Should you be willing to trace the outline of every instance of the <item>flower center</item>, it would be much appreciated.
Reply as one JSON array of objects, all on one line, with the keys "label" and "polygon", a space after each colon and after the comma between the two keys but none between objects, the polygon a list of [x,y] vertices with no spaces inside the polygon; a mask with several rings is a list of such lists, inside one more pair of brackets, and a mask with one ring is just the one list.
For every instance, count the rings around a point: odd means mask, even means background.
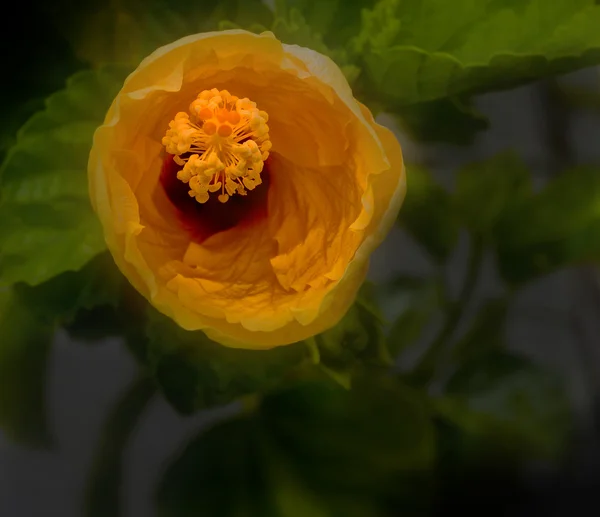
[{"label": "flower center", "polygon": [[169,124],[169,129],[161,141],[168,153],[173,154],[175,163],[183,168],[177,172],[177,178],[190,186],[189,195],[201,203],[206,203],[209,198],[209,192],[220,192],[218,200],[224,203],[234,194],[246,195],[248,190],[252,190],[262,182],[260,175],[271,148],[267,113],[258,109],[255,103],[246,98],[241,99],[224,90],[211,89],[201,92],[191,104],[188,113],[179,112]]}]

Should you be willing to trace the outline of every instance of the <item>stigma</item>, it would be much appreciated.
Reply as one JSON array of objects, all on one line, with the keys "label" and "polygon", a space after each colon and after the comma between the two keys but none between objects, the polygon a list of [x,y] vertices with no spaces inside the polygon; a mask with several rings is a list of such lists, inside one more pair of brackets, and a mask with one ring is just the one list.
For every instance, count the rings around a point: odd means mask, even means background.
[{"label": "stigma", "polygon": [[174,155],[174,162],[183,168],[177,172],[177,178],[190,186],[189,195],[201,203],[206,203],[211,193],[218,194],[219,201],[225,203],[233,194],[246,195],[248,190],[252,190],[262,183],[261,174],[271,146],[267,113],[258,109],[256,104],[247,98],[239,98],[231,94],[226,90],[215,89],[202,91],[189,107],[189,113],[179,112],[169,124],[169,128],[162,140],[167,152]]}]

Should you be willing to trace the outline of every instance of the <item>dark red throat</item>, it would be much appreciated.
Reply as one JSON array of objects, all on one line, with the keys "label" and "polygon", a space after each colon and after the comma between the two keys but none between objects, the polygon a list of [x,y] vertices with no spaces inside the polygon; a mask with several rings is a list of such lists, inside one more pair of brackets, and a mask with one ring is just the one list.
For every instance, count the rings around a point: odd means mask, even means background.
[{"label": "dark red throat", "polygon": [[239,226],[249,226],[255,224],[266,216],[268,208],[267,201],[270,182],[269,159],[265,162],[265,166],[261,174],[262,183],[244,196],[237,194],[232,195],[227,202],[221,203],[217,198],[219,192],[211,193],[209,200],[203,205],[188,195],[189,187],[177,178],[177,172],[182,168],[174,162],[172,155],[167,154],[163,164],[160,179],[161,184],[168,198],[177,210],[179,219],[183,228],[190,233],[192,239],[200,243],[214,234]]}]

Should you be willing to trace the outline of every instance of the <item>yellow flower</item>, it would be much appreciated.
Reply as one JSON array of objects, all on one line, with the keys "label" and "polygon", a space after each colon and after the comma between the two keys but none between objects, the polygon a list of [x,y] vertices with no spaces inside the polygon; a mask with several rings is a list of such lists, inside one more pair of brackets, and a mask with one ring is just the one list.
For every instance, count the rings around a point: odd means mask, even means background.
[{"label": "yellow flower", "polygon": [[328,58],[306,48],[282,44],[269,32],[258,35],[239,30],[191,35],[154,51],[127,79],[95,135],[88,166],[91,200],[103,226],[107,244],[120,270],[155,307],[187,330],[203,330],[209,337],[225,345],[255,349],[275,347],[303,340],[334,326],[349,309],[366,274],[370,254],[379,245],[395,219],[405,193],[405,177],[401,149],[392,132],[375,123],[369,111],[354,99],[350,88],[337,66]]}]

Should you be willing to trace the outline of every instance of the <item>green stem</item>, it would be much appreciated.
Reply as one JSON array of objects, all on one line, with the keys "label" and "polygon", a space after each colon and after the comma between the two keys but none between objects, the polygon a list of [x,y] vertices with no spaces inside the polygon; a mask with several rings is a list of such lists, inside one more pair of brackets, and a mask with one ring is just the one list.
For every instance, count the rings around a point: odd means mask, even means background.
[{"label": "green stem", "polygon": [[241,397],[240,401],[242,406],[242,413],[247,416],[252,415],[257,412],[260,407],[262,396],[257,393],[253,393],[248,395]]},{"label": "green stem", "polygon": [[476,237],[472,237],[466,276],[458,300],[450,304],[448,308],[444,325],[415,368],[410,376],[417,385],[428,385],[435,376],[438,366],[446,348],[447,343],[453,336],[462,318],[465,309],[470,301],[479,276],[484,250],[482,241]]},{"label": "green stem", "polygon": [[152,378],[145,375],[140,374],[127,389],[109,414],[104,427],[94,456],[91,470],[86,487],[85,502],[85,516],[90,517],[118,517],[122,516],[121,494],[123,471],[123,461],[124,451],[135,428],[143,412],[156,392],[156,386]]}]

